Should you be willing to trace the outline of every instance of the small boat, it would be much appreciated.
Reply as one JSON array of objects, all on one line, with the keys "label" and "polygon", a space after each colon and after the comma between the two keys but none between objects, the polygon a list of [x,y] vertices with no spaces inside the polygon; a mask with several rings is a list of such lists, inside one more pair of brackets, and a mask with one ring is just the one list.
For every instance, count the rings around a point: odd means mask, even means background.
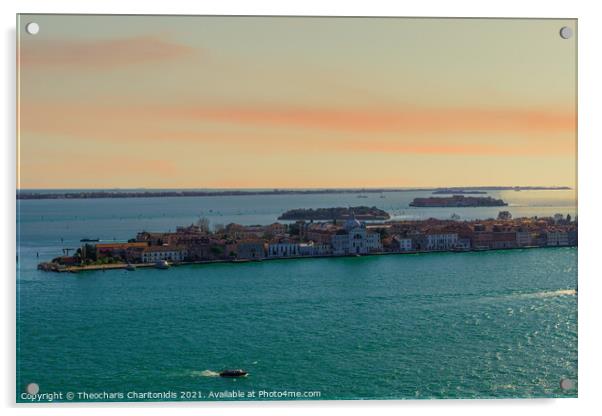
[{"label": "small boat", "polygon": [[167,269],[170,267],[169,263],[165,260],[160,260],[155,263],[155,267],[159,269]]},{"label": "small boat", "polygon": [[136,266],[130,263],[128,263],[126,267],[126,270],[130,271],[134,271],[136,270]]},{"label": "small boat", "polygon": [[224,370],[219,373],[219,376],[224,377],[236,378],[237,377],[246,377],[248,374],[248,372],[241,369],[226,369],[228,370]]},{"label": "small boat", "polygon": [[81,242],[99,242],[100,240],[98,238],[94,239],[86,238],[84,238],[79,241]]}]

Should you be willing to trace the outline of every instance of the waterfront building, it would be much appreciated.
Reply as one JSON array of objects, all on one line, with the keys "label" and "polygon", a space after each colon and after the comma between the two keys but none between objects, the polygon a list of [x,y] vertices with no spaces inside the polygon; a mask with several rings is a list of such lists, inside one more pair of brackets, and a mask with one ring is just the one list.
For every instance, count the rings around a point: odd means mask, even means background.
[{"label": "waterfront building", "polygon": [[202,260],[212,258],[211,246],[209,238],[205,237],[206,238],[201,238],[188,240],[184,241],[178,241],[182,244],[185,244],[188,250],[188,256],[193,260]]},{"label": "waterfront building", "polygon": [[137,233],[135,241],[138,242],[145,242],[151,245],[162,245],[164,241],[163,241],[167,233],[155,232],[149,232],[143,231],[138,233]]},{"label": "waterfront building", "polygon": [[277,223],[278,222],[271,224],[266,227],[266,233],[268,233],[274,236],[281,236],[286,234],[287,232],[287,227],[285,224]]},{"label": "waterfront building", "polygon": [[77,266],[81,264],[81,258],[73,256],[69,256],[65,255],[57,258],[54,260],[58,263],[65,266]]},{"label": "waterfront building", "polygon": [[458,242],[458,233],[453,233],[437,234],[433,233],[426,236],[426,250],[449,250],[457,247]]},{"label": "waterfront building", "polygon": [[545,232],[546,238],[546,246],[569,246],[569,241],[568,234],[566,231],[554,230],[549,230]]},{"label": "waterfront building", "polygon": [[274,223],[266,226],[259,225],[245,226],[233,223],[227,225],[225,228],[225,233],[229,236],[236,239],[248,239],[269,238],[283,236],[286,232],[286,225],[278,223]]},{"label": "waterfront building", "polygon": [[324,256],[332,254],[332,248],[330,244],[316,243],[312,241],[308,243],[300,243],[299,246],[300,256]]},{"label": "waterfront building", "polygon": [[467,237],[458,237],[458,239],[456,245],[456,249],[461,250],[470,250],[471,248],[471,239]]},{"label": "waterfront building", "polygon": [[479,225],[479,229],[484,231],[476,231],[477,227],[475,225],[475,231],[472,235],[471,240],[471,244],[472,248],[477,250],[488,249],[492,247],[493,243],[493,233],[485,230],[484,225]]},{"label": "waterfront building", "polygon": [[283,257],[293,257],[301,255],[300,248],[300,244],[290,241],[280,241],[278,242],[273,242],[268,244],[268,257],[272,258]]},{"label": "waterfront building", "polygon": [[492,240],[490,248],[496,249],[500,249],[513,248],[517,247],[517,239],[515,231],[507,231],[503,230],[503,231],[492,232]]},{"label": "waterfront building", "polygon": [[318,243],[314,243],[313,246],[313,255],[319,256],[323,256],[332,255],[332,247],[330,244]]},{"label": "waterfront building", "polygon": [[185,245],[188,250],[188,255],[191,260],[201,260],[224,259],[231,258],[230,252],[234,250],[232,247],[233,243],[222,239],[210,238],[203,238],[196,240],[188,241]]},{"label": "waterfront building", "polygon": [[245,241],[237,243],[237,258],[242,259],[262,259],[266,257],[265,248],[265,243],[262,241]]},{"label": "waterfront building", "polygon": [[404,238],[399,236],[395,236],[394,239],[396,246],[395,248],[399,251],[404,252],[411,251],[413,250],[413,246],[412,239],[410,238]]},{"label": "waterfront building", "polygon": [[299,246],[299,252],[301,256],[310,256],[314,255],[313,252],[313,242],[308,242],[310,243],[300,243]]},{"label": "waterfront building", "polygon": [[334,255],[359,254],[367,254],[371,252],[382,250],[382,245],[380,239],[380,234],[373,232],[369,232],[366,228],[364,223],[361,223],[353,217],[346,221],[344,229],[340,229],[338,232],[330,237]]},{"label": "waterfront building", "polygon": [[537,246],[546,246],[547,244],[547,234],[544,230],[539,232],[535,233],[533,237],[534,239],[534,245]]},{"label": "waterfront building", "polygon": [[338,229],[334,224],[322,222],[323,223],[317,223],[303,224],[303,227],[300,229],[301,233],[301,237],[308,241],[313,241],[317,243],[330,244],[331,242],[332,235],[336,233]]},{"label": "waterfront building", "polygon": [[96,249],[96,254],[98,258],[107,257],[120,258],[127,260],[138,255],[148,246],[147,242],[121,242],[117,243],[99,243],[95,245]]},{"label": "waterfront building", "polygon": [[577,229],[572,229],[567,232],[568,240],[568,242],[570,246],[577,246],[578,242],[578,236]]},{"label": "waterfront building", "polygon": [[147,263],[153,263],[159,261],[165,260],[170,261],[183,261],[187,255],[187,251],[185,248],[176,246],[171,246],[151,246],[147,247],[142,251],[141,258],[142,262]]},{"label": "waterfront building", "polygon": [[537,236],[532,232],[528,230],[520,230],[516,232],[516,238],[517,246],[522,247],[532,246],[535,245],[536,240]]}]

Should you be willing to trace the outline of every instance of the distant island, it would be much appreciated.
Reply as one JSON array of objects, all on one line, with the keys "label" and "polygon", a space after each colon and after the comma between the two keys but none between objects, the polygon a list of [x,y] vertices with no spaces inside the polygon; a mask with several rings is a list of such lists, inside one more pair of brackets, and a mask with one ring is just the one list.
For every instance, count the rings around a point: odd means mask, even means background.
[{"label": "distant island", "polygon": [[248,190],[196,190],[192,189],[156,190],[71,190],[48,192],[29,190],[17,190],[16,198],[21,200],[34,199],[87,199],[110,198],[145,198],[168,197],[205,197],[228,196],[277,195],[302,195],[325,194],[351,194],[362,193],[379,194],[387,192],[405,192],[430,191],[434,193],[450,193],[454,194],[477,193],[473,191],[497,191],[512,190],[516,191],[527,190],[568,190],[572,188],[565,186],[552,187],[538,186],[486,186],[482,187],[461,187],[439,188],[356,188],[308,189],[270,189]]},{"label": "distant island", "polygon": [[390,219],[390,215],[385,211],[374,207],[359,206],[346,208],[344,207],[307,209],[294,209],[284,212],[277,220],[344,220],[352,218],[359,220],[386,220]]},{"label": "distant island", "polygon": [[468,186],[466,187],[447,187],[435,188],[433,193],[449,193],[453,194],[470,193],[474,193],[471,191],[507,191],[509,190],[514,191],[545,190],[568,190],[573,189],[567,186],[473,186]]},{"label": "distant island", "polygon": [[454,195],[473,194],[485,194],[488,192],[480,190],[479,190],[449,189],[441,189],[431,192],[434,194],[450,194]]},{"label": "distant island", "polygon": [[415,198],[409,205],[412,207],[480,207],[487,206],[491,207],[500,206],[507,206],[508,204],[502,200],[489,197],[466,197],[462,195],[454,195],[450,197],[439,197]]}]

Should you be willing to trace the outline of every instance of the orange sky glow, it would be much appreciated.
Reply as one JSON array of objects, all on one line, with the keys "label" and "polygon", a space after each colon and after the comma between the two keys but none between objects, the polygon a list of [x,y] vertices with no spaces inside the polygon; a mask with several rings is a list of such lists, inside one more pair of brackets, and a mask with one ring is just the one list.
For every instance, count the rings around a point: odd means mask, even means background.
[{"label": "orange sky glow", "polygon": [[[152,22],[134,16],[35,16],[44,29],[37,37],[19,34],[19,188],[214,188],[395,187],[503,185],[576,185],[575,43],[552,36],[559,20],[532,20],[340,19],[295,19],[261,18],[192,18],[154,17]],[[416,28],[423,30],[421,38],[407,39]],[[88,28],[84,37],[75,35],[78,26]],[[20,27],[32,18],[22,15]]]}]

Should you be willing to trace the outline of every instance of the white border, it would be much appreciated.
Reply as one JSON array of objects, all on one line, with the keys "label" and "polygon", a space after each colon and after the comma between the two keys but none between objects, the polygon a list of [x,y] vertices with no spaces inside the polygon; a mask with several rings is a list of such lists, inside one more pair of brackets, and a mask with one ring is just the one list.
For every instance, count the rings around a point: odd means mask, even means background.
[{"label": "white border", "polygon": [[[0,264],[4,265],[2,306],[3,312],[1,342],[3,369],[0,384],[1,403],[7,414],[45,414],[78,415],[84,412],[94,415],[110,412],[119,415],[197,414],[202,413],[220,414],[242,412],[248,415],[315,413],[321,415],[342,411],[357,415],[372,411],[388,414],[419,411],[427,414],[500,415],[544,412],[548,415],[587,414],[600,407],[597,399],[602,369],[600,365],[601,343],[600,326],[601,266],[596,257],[596,250],[600,250],[600,223],[602,202],[600,196],[601,164],[599,158],[602,138],[600,108],[602,64],[599,51],[602,38],[602,19],[595,2],[569,0],[561,1],[529,2],[522,0],[507,0],[494,3],[474,0],[391,2],[377,0],[363,1],[292,0],[287,2],[275,0],[226,0],[209,2],[174,0],[87,0],[78,2],[66,0],[5,0],[0,3],[3,40],[2,88],[4,96],[0,101],[3,133],[2,166],[3,202],[0,206],[4,223],[0,253]],[[435,401],[289,402],[202,403],[67,405],[15,406],[15,198],[15,16],[17,12],[26,13],[188,14],[307,15],[475,17],[550,17],[579,19],[579,217],[581,223],[579,241],[579,398],[548,400],[447,400]]]}]

